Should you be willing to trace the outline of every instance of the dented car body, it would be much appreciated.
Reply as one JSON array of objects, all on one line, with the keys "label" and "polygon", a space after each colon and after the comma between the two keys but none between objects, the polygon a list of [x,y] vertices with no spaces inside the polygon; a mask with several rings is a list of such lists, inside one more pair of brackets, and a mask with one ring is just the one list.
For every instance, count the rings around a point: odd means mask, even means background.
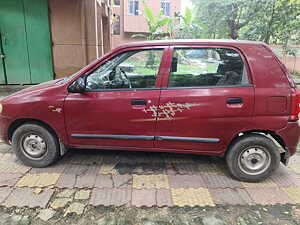
[{"label": "dented car body", "polygon": [[[103,57],[98,59],[75,74],[64,79],[55,80],[28,88],[11,95],[1,100],[0,127],[0,137],[6,142],[12,144],[16,153],[24,163],[38,167],[46,166],[55,161],[68,148],[85,148],[156,151],[200,154],[225,156],[231,172],[239,180],[257,181],[265,178],[278,167],[280,161],[287,163],[288,158],[295,153],[299,137],[298,115],[299,111],[299,94],[285,67],[277,58],[267,45],[258,42],[211,40],[174,40],[131,43],[119,47]],[[200,50],[202,54],[191,54]],[[56,152],[47,158],[51,151]]]}]

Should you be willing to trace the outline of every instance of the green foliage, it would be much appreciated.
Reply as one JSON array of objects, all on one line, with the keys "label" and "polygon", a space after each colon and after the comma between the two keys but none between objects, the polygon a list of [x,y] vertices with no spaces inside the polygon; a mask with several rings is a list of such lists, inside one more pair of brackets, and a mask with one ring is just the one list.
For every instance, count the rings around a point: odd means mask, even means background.
[{"label": "green foliage", "polygon": [[185,11],[185,15],[183,16],[183,20],[185,24],[189,25],[192,24],[193,20],[192,11],[188,8],[186,8]]},{"label": "green foliage", "polygon": [[147,4],[143,1],[144,11],[145,16],[147,21],[149,32],[149,34],[136,34],[131,37],[145,38],[148,40],[152,40],[161,39],[167,36],[167,32],[163,28],[167,29],[166,26],[171,22],[172,18],[166,17],[163,16],[163,12],[161,10],[158,15],[155,15],[153,11],[149,8]]},{"label": "green foliage", "polygon": [[253,18],[247,27],[244,28],[241,32],[241,36],[246,39],[263,41],[267,43],[278,44],[285,46],[287,46],[289,42],[294,43],[300,42],[300,1],[290,0],[269,0],[264,4],[257,17]]},{"label": "green foliage", "polygon": [[193,11],[187,7],[183,15],[176,15],[173,17],[164,17],[162,11],[155,15],[143,0],[144,8],[144,14],[146,18],[149,30],[149,34],[136,34],[131,37],[145,38],[149,40],[161,39],[172,38],[170,39],[201,38],[222,38],[243,39],[263,41],[269,44],[278,44],[283,46],[285,54],[294,55],[288,45],[300,43],[300,0],[208,0],[191,0],[194,4]]},{"label": "green foliage", "polygon": [[197,23],[195,23],[194,17],[191,9],[186,7],[184,15],[177,15],[178,20],[176,18],[171,21],[169,28],[170,37],[176,39],[185,39],[200,38],[201,36],[201,30],[202,30],[201,26]]},{"label": "green foliage", "polygon": [[209,0],[192,0],[196,7],[195,15],[196,13],[196,23],[201,25],[203,29],[202,36],[206,38],[221,38],[244,39],[256,40],[263,41],[267,43],[280,44],[287,46],[289,41],[295,43],[300,42],[300,0]]},{"label": "green foliage", "polygon": [[194,0],[194,4],[196,5],[197,19],[200,23],[204,23],[206,28],[209,29],[205,32],[205,36],[209,38],[227,38],[238,39],[240,29],[248,25],[254,16],[255,17],[260,10],[261,6],[264,4],[265,0],[212,0],[208,1],[204,0]]}]

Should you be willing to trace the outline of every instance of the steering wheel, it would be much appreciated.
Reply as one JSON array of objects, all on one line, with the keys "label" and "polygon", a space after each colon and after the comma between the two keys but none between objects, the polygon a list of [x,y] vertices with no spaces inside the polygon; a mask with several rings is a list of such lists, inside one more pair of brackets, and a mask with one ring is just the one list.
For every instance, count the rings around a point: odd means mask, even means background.
[{"label": "steering wheel", "polygon": [[129,79],[128,78],[126,74],[121,68],[117,67],[115,67],[110,73],[108,76],[111,87],[112,88],[124,88],[125,85],[129,85],[129,88],[133,87],[132,86]]},{"label": "steering wheel", "polygon": [[132,85],[130,80],[127,75],[123,69],[119,67],[119,69],[126,79],[128,83],[130,89],[131,87],[132,89]]}]

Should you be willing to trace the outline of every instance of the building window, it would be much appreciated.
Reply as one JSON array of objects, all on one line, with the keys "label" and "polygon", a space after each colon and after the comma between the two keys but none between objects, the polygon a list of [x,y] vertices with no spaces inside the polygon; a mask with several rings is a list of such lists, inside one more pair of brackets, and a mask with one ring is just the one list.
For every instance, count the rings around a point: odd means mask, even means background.
[{"label": "building window", "polygon": [[161,9],[163,13],[164,16],[170,16],[170,0],[161,0]]},{"label": "building window", "polygon": [[113,35],[120,35],[120,16],[118,15],[113,15],[112,28]]},{"label": "building window", "polygon": [[120,5],[120,0],[113,0],[113,6],[119,7]]},{"label": "building window", "polygon": [[129,15],[135,15],[135,16],[139,15],[139,1],[137,0],[129,0]]}]

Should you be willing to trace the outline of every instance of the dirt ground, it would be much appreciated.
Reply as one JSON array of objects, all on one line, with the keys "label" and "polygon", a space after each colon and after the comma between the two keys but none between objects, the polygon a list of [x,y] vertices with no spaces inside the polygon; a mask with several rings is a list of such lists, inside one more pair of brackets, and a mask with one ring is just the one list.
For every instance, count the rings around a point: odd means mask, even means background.
[{"label": "dirt ground", "polygon": [[46,222],[42,221],[38,216],[40,209],[12,208],[0,207],[0,225],[39,225],[48,224],[65,225],[69,224],[88,225],[226,225],[256,225],[260,224],[265,225],[295,225],[300,224],[300,205],[276,205],[274,206],[244,206],[200,207],[188,207],[182,208],[176,207],[166,208],[138,208],[122,206],[123,207],[89,207],[82,216],[73,215],[71,214],[64,216],[63,212],[57,212],[53,218]]}]

